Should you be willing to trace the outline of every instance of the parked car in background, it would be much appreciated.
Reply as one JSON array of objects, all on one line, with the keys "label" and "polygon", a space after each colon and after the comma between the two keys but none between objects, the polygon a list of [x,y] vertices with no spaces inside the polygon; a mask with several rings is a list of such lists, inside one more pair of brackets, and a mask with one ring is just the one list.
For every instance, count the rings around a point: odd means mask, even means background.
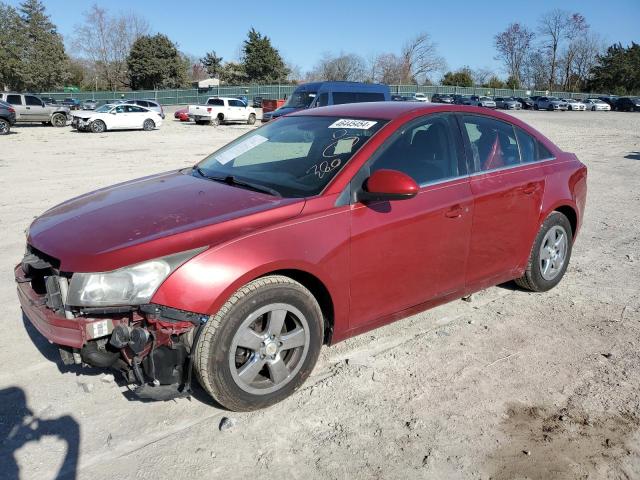
[{"label": "parked car in background", "polygon": [[463,105],[470,105],[472,104],[471,95],[454,95],[454,104]]},{"label": "parked car in background", "polygon": [[577,99],[569,98],[565,99],[561,99],[567,103],[567,110],[572,111],[585,111],[586,109],[586,105],[582,102]]},{"label": "parked car in background", "polygon": [[13,126],[16,122],[16,112],[15,108],[11,105],[3,101],[0,101],[0,135],[6,135],[10,133],[11,126]]},{"label": "parked car in background", "polygon": [[42,101],[43,101],[48,105],[56,105],[59,103],[52,97],[40,97]]},{"label": "parked car in background", "polygon": [[16,111],[18,123],[35,123],[50,124],[56,127],[62,127],[66,126],[70,111],[68,107],[61,105],[49,105],[37,96],[29,94],[22,94],[6,92],[0,93],[0,99],[10,104]]},{"label": "parked car in background", "polygon": [[60,350],[65,362],[117,368],[129,383],[139,385],[147,398],[190,390],[191,367],[206,392],[227,410],[244,411],[268,407],[296,392],[311,373],[322,348],[409,315],[511,280],[528,291],[545,292],[561,283],[583,220],[587,190],[587,169],[573,153],[563,151],[530,126],[504,113],[471,107],[381,102],[332,106],[312,111],[299,111],[238,138],[188,169],[178,164],[174,170],[101,189],[54,206],[33,221],[27,230],[26,253],[14,270],[19,301],[26,319]]},{"label": "parked car in background", "polygon": [[469,105],[477,106],[481,107],[490,108],[496,108],[496,104],[494,100],[489,97],[485,96],[480,96],[474,95],[470,97],[470,101]]},{"label": "parked car in background", "polygon": [[427,95],[421,92],[416,92],[409,95],[408,96],[410,100],[425,102],[429,102],[429,99]]},{"label": "parked car in background", "polygon": [[525,110],[534,108],[534,101],[532,98],[528,97],[517,97],[516,99],[521,105],[522,109],[526,109]]},{"label": "parked car in background", "polygon": [[63,105],[67,107],[71,110],[78,110],[81,108],[81,104],[80,100],[72,98],[66,98],[60,103]]},{"label": "parked car in background", "polygon": [[608,104],[611,108],[611,110],[615,110],[616,108],[617,101],[619,97],[617,96],[611,95],[607,95],[609,96],[604,96],[598,97],[598,99]]},{"label": "parked car in background", "polygon": [[566,102],[556,97],[552,97],[540,96],[535,100],[534,107],[535,110],[563,111],[567,110],[568,106]]},{"label": "parked car in background", "polygon": [[495,97],[494,100],[496,104],[496,108],[511,110],[520,110],[522,107],[521,103],[513,97]]},{"label": "parked car in background", "polygon": [[188,107],[184,107],[179,109],[174,112],[174,118],[179,120],[182,122],[186,122],[190,120],[188,113]]},{"label": "parked car in background", "polygon": [[326,82],[315,82],[299,85],[290,96],[285,104],[272,112],[263,113],[262,122],[267,122],[272,119],[295,111],[323,106],[353,103],[388,101],[392,98],[388,85],[355,82],[333,81]]},{"label": "parked car in background", "polygon": [[82,110],[94,110],[98,107],[98,102],[95,100],[88,99],[90,100],[84,100],[81,106]]},{"label": "parked car in background", "polygon": [[165,118],[165,114],[162,105],[158,102],[154,100],[144,99],[145,100],[131,99],[130,100],[126,100],[122,103],[126,104],[137,105],[148,109],[156,112],[163,119]]},{"label": "parked car in background", "polygon": [[189,105],[188,110],[188,114],[189,118],[194,120],[196,124],[209,124],[217,126],[223,123],[236,122],[246,123],[251,125],[255,124],[257,116],[254,108],[249,106],[237,98],[227,97],[210,97],[204,105]]},{"label": "parked car in background", "polygon": [[80,131],[90,131],[94,133],[102,133],[108,130],[129,129],[142,129],[148,132],[162,125],[162,119],[158,113],[149,109],[137,105],[123,104],[107,104],[98,108],[94,111],[79,111],[73,113],[72,127]]},{"label": "parked car in background", "polygon": [[392,94],[390,98],[391,101],[404,101],[406,97],[402,95],[398,94]]},{"label": "parked car in background", "polygon": [[616,110],[621,111],[640,111],[640,97],[619,97],[616,103]]},{"label": "parked car in background", "polygon": [[587,98],[584,102],[587,109],[593,111],[611,111],[611,106],[607,103],[600,99],[596,98]]},{"label": "parked car in background", "polygon": [[434,103],[443,103],[452,104],[454,103],[454,99],[452,95],[450,94],[445,94],[437,93],[433,95],[432,94],[431,101]]}]

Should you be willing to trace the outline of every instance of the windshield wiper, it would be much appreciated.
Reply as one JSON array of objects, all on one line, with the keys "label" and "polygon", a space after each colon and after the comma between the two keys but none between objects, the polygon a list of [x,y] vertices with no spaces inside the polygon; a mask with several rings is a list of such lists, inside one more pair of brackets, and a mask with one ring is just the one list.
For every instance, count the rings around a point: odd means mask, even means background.
[{"label": "windshield wiper", "polygon": [[282,197],[282,195],[276,190],[269,187],[241,180],[232,175],[222,176],[207,175],[200,167],[196,166],[193,168],[204,178],[214,181],[224,183],[228,185],[241,187],[268,194],[278,197]]}]

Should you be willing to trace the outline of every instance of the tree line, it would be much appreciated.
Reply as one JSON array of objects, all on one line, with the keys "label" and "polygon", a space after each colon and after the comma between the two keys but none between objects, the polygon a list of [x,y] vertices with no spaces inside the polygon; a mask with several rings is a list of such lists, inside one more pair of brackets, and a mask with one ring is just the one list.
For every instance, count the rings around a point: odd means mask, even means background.
[{"label": "tree line", "polygon": [[515,21],[494,36],[495,59],[503,65],[507,78],[503,80],[489,68],[473,69],[467,66],[451,71],[428,33],[424,32],[408,39],[399,51],[379,53],[366,59],[355,53],[325,53],[311,70],[303,75],[299,67],[285,61],[269,37],[251,28],[241,46],[239,60],[224,61],[213,49],[199,59],[180,51],[178,45],[162,33],[152,33],[147,20],[135,13],[113,14],[95,4],[84,13],[83,20],[67,43],[74,55],[68,54],[62,37],[48,15],[42,0],[25,0],[16,8],[0,3],[0,87],[23,91],[49,91],[70,84],[88,90],[154,89],[187,87],[194,81],[215,77],[225,84],[272,83],[292,83],[317,80],[336,80],[425,85],[436,82],[447,85],[580,91],[589,90],[624,94],[640,92],[640,45],[633,43],[627,47],[617,43],[606,48],[598,34],[593,32],[584,15],[557,9],[542,14],[533,27]]}]

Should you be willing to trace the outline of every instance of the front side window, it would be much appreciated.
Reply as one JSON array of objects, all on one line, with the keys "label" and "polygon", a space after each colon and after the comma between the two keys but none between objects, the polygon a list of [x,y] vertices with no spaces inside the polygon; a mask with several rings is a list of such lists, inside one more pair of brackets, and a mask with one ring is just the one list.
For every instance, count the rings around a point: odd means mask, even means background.
[{"label": "front side window", "polygon": [[265,187],[284,197],[304,197],[318,195],[329,182],[364,144],[385,124],[386,120],[368,119],[355,119],[319,116],[296,116],[281,118],[241,137],[204,159],[193,171],[193,176],[234,184],[242,182]]},{"label": "front side window", "polygon": [[32,96],[25,95],[25,104],[29,106],[42,106],[42,102],[39,98]]},{"label": "front side window", "polygon": [[454,117],[449,114],[432,115],[411,124],[401,131],[374,161],[370,166],[370,173],[383,169],[398,170],[410,176],[420,185],[465,174],[465,169],[459,162],[460,156],[457,150],[458,140],[456,136],[457,128]]},{"label": "front side window", "polygon": [[476,115],[463,115],[464,129],[468,138],[476,167],[476,171],[487,171],[512,165],[520,164],[519,150],[513,126],[507,123],[487,117]]},{"label": "front side window", "polygon": [[134,105],[127,105],[125,111],[128,113],[141,113],[146,112],[146,110],[138,106]]},{"label": "front side window", "polygon": [[213,98],[215,99],[209,99],[207,102],[208,105],[217,106],[224,106],[224,101],[221,99]]}]

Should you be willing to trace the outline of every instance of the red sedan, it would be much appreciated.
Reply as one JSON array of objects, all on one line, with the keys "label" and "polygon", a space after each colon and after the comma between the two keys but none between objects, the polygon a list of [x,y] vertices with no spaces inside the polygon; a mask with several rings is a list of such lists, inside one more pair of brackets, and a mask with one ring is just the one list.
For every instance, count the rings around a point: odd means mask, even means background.
[{"label": "red sedan", "polygon": [[174,118],[180,120],[181,122],[185,122],[190,120],[188,114],[188,107],[187,107],[176,110],[174,114]]},{"label": "red sedan", "polygon": [[232,410],[252,410],[276,403],[298,389],[313,369],[323,344],[332,344],[405,316],[510,280],[531,291],[547,291],[559,283],[566,270],[585,209],[587,169],[572,153],[564,152],[537,131],[511,116],[478,107],[382,102],[316,108],[289,115],[242,136],[190,168],[139,179],[75,198],[47,211],[29,226],[26,257],[14,270],[22,309],[37,329],[59,347],[64,360],[120,369],[142,396],[166,398],[166,394],[189,394],[192,368],[203,386],[219,403]]}]

